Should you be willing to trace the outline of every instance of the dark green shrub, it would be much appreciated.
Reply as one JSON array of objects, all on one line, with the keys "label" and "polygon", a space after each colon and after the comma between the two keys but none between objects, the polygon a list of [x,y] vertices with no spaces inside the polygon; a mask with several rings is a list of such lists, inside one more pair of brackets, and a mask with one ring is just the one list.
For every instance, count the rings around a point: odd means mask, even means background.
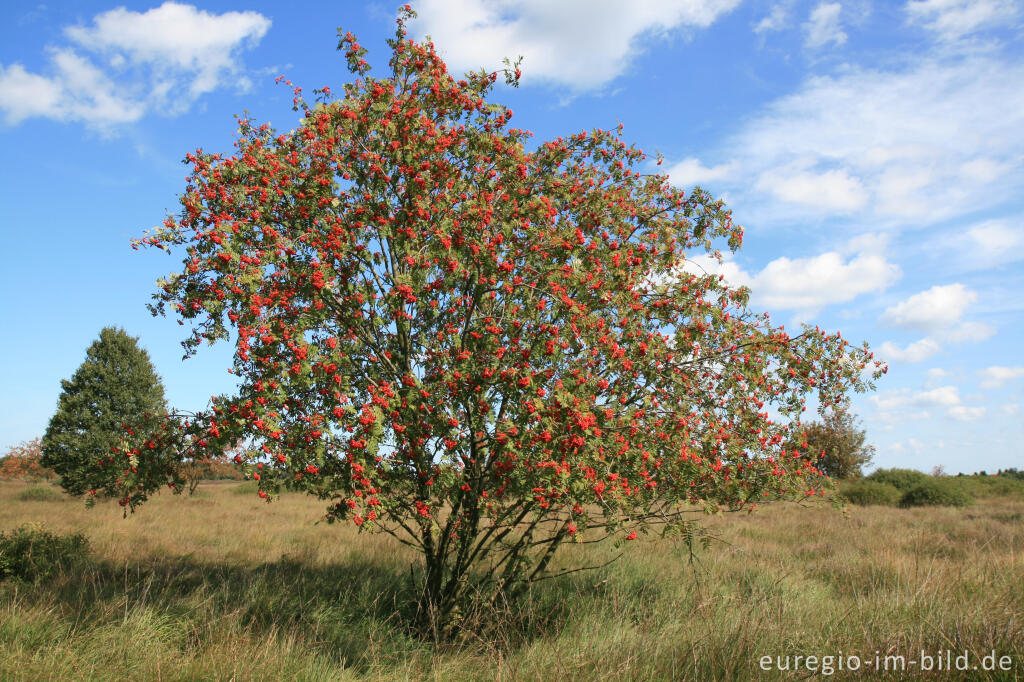
[{"label": "dark green shrub", "polygon": [[79,533],[64,535],[53,534],[37,525],[27,525],[18,528],[8,534],[0,533],[0,581],[7,578],[34,583],[44,580],[86,559],[89,550],[87,537]]},{"label": "dark green shrub", "polygon": [[927,506],[948,506],[963,507],[971,503],[971,498],[962,490],[942,480],[932,479],[907,490],[900,501],[900,506],[904,507]]},{"label": "dark green shrub", "polygon": [[840,495],[850,503],[860,505],[882,505],[893,506],[900,502],[903,495],[901,491],[891,484],[868,480],[860,480],[843,483],[840,488]]},{"label": "dark green shrub", "polygon": [[60,501],[64,499],[61,493],[50,485],[32,485],[20,491],[14,496],[17,501],[28,502],[51,502]]},{"label": "dark green shrub", "polygon": [[910,489],[934,480],[934,478],[920,471],[909,469],[891,468],[893,469],[880,469],[867,476],[866,480],[889,484],[901,491],[906,492]]}]

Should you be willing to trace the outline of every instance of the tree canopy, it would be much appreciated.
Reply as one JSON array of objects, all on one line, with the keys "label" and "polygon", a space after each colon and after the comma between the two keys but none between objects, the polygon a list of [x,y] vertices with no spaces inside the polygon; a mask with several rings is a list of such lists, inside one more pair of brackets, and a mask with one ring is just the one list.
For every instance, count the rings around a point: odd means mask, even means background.
[{"label": "tree canopy", "polygon": [[[286,133],[240,118],[235,154],[188,154],[192,171],[180,211],[139,243],[185,254],[181,270],[160,282],[154,312],[175,312],[192,331],[183,343],[190,354],[206,341],[231,340],[239,389],[186,423],[182,445],[195,456],[243,441],[254,444],[255,455],[238,457],[269,498],[284,488],[302,489],[327,501],[327,517],[391,534],[424,553],[422,608],[443,622],[470,590],[510,594],[546,574],[552,555],[566,541],[627,540],[655,525],[678,529],[693,510],[740,509],[771,499],[804,499],[828,485],[802,449],[785,449],[810,391],[826,406],[868,386],[869,350],[813,327],[792,335],[747,308],[748,291],[693,269],[692,256],[741,245],[743,232],[721,202],[699,188],[680,190],[616,130],[588,130],[540,143],[510,124],[514,112],[487,100],[500,73],[482,71],[454,78],[433,47],[406,36],[407,8],[400,16],[386,75],[373,78],[362,46],[348,33],[339,43],[354,77],[338,95],[324,86],[310,103],[293,87],[300,125]],[[520,73],[512,63],[501,73],[514,86]]]},{"label": "tree canopy", "polygon": [[[126,463],[131,467],[127,472],[140,479],[135,482],[138,500],[146,498],[139,485],[153,489],[166,482],[175,484],[177,455],[166,432],[171,427],[165,419],[168,413],[162,382],[154,369],[147,352],[138,345],[138,340],[119,328],[105,327],[86,351],[86,358],[70,380],[63,380],[56,412],[51,419],[41,442],[41,464],[57,473],[66,492],[75,496],[90,493],[115,494],[127,504],[119,489],[127,483],[121,472]],[[132,449],[146,448],[148,453],[143,471],[118,454],[129,441]]]},{"label": "tree canopy", "polygon": [[863,475],[863,468],[871,463],[875,453],[874,447],[866,442],[866,431],[858,426],[856,417],[842,404],[825,412],[821,421],[813,422],[805,427],[805,437],[810,454],[819,456],[815,465],[827,475],[838,479],[857,478]]}]

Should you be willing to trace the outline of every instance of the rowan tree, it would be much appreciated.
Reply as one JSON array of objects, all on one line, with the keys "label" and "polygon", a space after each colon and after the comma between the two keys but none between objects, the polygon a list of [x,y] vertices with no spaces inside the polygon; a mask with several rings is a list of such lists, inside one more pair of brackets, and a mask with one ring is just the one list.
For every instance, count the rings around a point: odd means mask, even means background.
[{"label": "rowan tree", "polygon": [[[88,494],[114,494],[114,489],[126,484],[126,478],[120,475],[126,465],[136,487],[137,499],[141,500],[161,484],[180,485],[178,455],[168,432],[176,427],[166,419],[168,414],[162,382],[153,367],[147,352],[139,346],[137,338],[129,336],[122,328],[106,327],[86,351],[86,358],[70,380],[63,380],[56,413],[51,419],[41,442],[41,464],[57,473],[66,492],[76,496]],[[139,465],[137,455],[143,449],[147,452],[143,464]],[[127,504],[123,496],[115,493],[122,503]],[[123,455],[126,449],[131,458],[127,461]]]},{"label": "rowan tree", "polygon": [[[407,6],[400,14],[387,74],[372,78],[363,48],[347,33],[339,41],[353,76],[337,98],[324,86],[311,104],[294,88],[298,127],[287,133],[240,118],[235,154],[187,154],[192,171],[178,214],[139,243],[184,253],[182,270],[159,282],[154,313],[175,312],[192,331],[183,343],[189,354],[205,342],[231,341],[239,388],[184,425],[184,444],[194,457],[243,441],[255,446],[256,456],[237,457],[270,499],[285,487],[307,491],[327,501],[327,518],[390,534],[423,553],[420,616],[427,625],[448,632],[469,595],[514,598],[532,581],[548,576],[552,557],[565,543],[634,539],[638,530],[687,528],[688,513],[748,508],[763,500],[805,499],[828,485],[805,452],[784,446],[811,390],[825,406],[870,386],[870,354],[835,335],[807,327],[794,336],[747,308],[748,290],[731,288],[718,276],[691,274],[686,257],[741,245],[742,231],[722,204],[704,191],[675,189],[618,130],[593,130],[534,144],[528,132],[509,126],[514,112],[487,99],[500,74],[481,71],[453,78],[431,44],[414,41],[406,35]],[[126,472],[125,499],[131,506],[147,488]],[[504,79],[516,85],[520,70],[508,63]],[[771,405],[784,419],[768,418]]]}]

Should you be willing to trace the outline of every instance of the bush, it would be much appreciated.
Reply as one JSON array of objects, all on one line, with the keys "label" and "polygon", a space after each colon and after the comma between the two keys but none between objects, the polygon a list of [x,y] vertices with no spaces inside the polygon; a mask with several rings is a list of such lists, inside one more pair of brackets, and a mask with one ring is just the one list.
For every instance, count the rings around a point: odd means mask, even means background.
[{"label": "bush", "polygon": [[984,498],[1006,496],[1024,496],[1024,481],[1013,477],[1001,476],[973,476],[951,477],[946,481],[949,485],[973,498]]},{"label": "bush", "polygon": [[904,507],[927,506],[945,506],[964,507],[971,503],[971,498],[962,490],[943,481],[932,479],[907,490],[900,501],[900,506]]},{"label": "bush", "polygon": [[893,486],[904,493],[917,486],[925,484],[934,479],[926,474],[917,470],[893,468],[894,469],[880,469],[867,476],[865,480],[888,484]]},{"label": "bush", "polygon": [[64,535],[53,534],[36,525],[27,525],[18,528],[7,535],[0,533],[0,580],[10,578],[22,581],[35,583],[46,579],[84,560],[89,552],[87,537],[79,533]]},{"label": "bush", "polygon": [[900,502],[903,494],[899,489],[888,483],[866,480],[860,480],[842,484],[840,491],[841,496],[852,504],[863,505],[882,505],[893,506]]},{"label": "bush", "polygon": [[20,491],[14,496],[16,500],[24,502],[50,502],[61,501],[63,497],[60,492],[48,485],[32,485]]}]

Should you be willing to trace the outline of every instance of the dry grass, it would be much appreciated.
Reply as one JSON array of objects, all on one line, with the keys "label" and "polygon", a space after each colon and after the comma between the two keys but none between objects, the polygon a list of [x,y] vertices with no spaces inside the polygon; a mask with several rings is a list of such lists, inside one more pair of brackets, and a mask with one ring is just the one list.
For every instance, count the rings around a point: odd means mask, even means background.
[{"label": "dry grass", "polygon": [[[269,506],[254,496],[232,494],[233,484],[204,485],[192,499],[163,494],[124,521],[116,504],[86,510],[76,501],[16,501],[20,484],[0,484],[0,532],[32,521],[58,532],[83,531],[91,540],[95,560],[86,567],[39,587],[0,583],[0,679],[228,679],[389,680],[451,679],[791,679],[793,674],[757,670],[759,656],[898,653],[915,659],[921,650],[971,651],[975,662],[990,651],[1013,657],[1013,670],[1000,673],[933,673],[933,679],[1021,679],[1024,671],[1024,499],[986,499],[967,509],[853,508],[845,515],[826,508],[767,507],[754,514],[708,518],[707,523],[722,540],[692,562],[682,543],[646,537],[628,545],[625,558],[600,571],[577,573],[538,585],[522,607],[497,616],[503,623],[486,637],[439,649],[408,635],[398,612],[409,596],[409,565],[416,557],[386,537],[358,535],[352,526],[318,524],[323,503],[293,494]],[[599,545],[582,555],[571,548],[560,557],[564,566],[610,559],[615,549]],[[910,668],[907,672],[833,675],[837,679],[927,679]]]}]

